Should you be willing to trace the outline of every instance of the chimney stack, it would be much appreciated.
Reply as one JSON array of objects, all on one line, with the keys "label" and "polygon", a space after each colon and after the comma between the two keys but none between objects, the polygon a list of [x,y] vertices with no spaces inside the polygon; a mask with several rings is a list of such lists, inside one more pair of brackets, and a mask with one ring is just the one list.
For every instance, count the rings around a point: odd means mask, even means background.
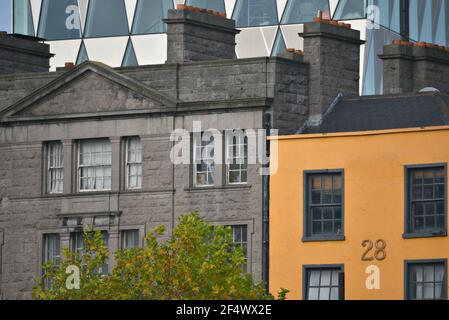
[{"label": "chimney stack", "polygon": [[309,87],[309,112],[310,116],[320,116],[325,112],[339,93],[346,95],[359,95],[359,87],[360,45],[364,43],[360,38],[360,31],[351,29],[351,25],[335,21],[324,19],[319,16],[311,23],[304,24],[304,32],[299,34],[304,40],[304,62],[309,63],[309,72],[310,76]]},{"label": "chimney stack", "polygon": [[167,23],[167,35],[168,39],[167,56],[167,63],[179,63],[223,59],[235,59],[235,35],[240,32],[236,29],[234,20],[227,19],[224,13],[188,6],[178,5],[177,9],[172,9],[168,11],[168,17],[163,21]]},{"label": "chimney stack", "polygon": [[28,73],[29,72],[48,72],[50,67],[49,60],[54,55],[50,53],[49,45],[42,43],[42,39],[28,36],[9,34],[5,32],[0,32],[0,74]]},{"label": "chimney stack", "polygon": [[405,41],[395,40],[393,44],[384,46],[384,53],[378,56],[383,60],[384,92],[386,94],[418,92],[425,87],[433,87],[439,90],[449,103],[449,48],[423,42],[413,43]]}]

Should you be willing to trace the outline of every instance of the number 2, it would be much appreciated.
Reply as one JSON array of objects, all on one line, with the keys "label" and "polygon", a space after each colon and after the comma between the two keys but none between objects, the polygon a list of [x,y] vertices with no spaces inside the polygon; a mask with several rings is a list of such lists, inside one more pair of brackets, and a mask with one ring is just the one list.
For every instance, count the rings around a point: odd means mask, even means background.
[{"label": "number 2", "polygon": [[[379,261],[384,261],[387,255],[386,251],[386,247],[387,245],[385,240],[379,239],[374,242],[370,240],[365,240],[362,242],[362,246],[367,248],[363,254],[361,260],[364,261],[372,261],[375,259]],[[370,254],[374,247],[375,249],[374,254]]]}]

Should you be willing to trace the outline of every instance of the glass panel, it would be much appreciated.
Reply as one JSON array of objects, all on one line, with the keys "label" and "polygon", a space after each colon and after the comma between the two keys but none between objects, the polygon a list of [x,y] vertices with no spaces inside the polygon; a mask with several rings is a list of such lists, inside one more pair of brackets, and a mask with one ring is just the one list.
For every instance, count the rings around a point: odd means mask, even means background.
[{"label": "glass panel", "polygon": [[308,300],[318,300],[319,298],[319,288],[310,288],[308,294]]},{"label": "glass panel", "polygon": [[316,17],[318,10],[322,11],[324,16],[330,16],[329,0],[289,0],[286,7],[282,20],[282,24],[304,23],[313,21],[313,18]]},{"label": "glass panel", "polygon": [[136,15],[133,23],[132,34],[146,34],[161,33],[166,32],[166,24],[161,20],[167,17],[168,10],[173,8],[173,1],[169,0],[153,0],[149,1],[143,0],[139,0],[137,6],[136,11]]},{"label": "glass panel", "polygon": [[281,30],[279,29],[277,33],[271,56],[276,56],[286,51],[286,46]]},{"label": "glass panel", "polygon": [[224,0],[186,0],[186,5],[213,10],[225,13],[225,7]]},{"label": "glass panel", "polygon": [[86,24],[85,37],[102,37],[113,36],[128,35],[129,33],[125,5],[123,0],[90,0]]},{"label": "glass panel", "polygon": [[327,270],[325,271],[321,271],[321,275],[320,286],[330,286],[331,282],[331,277],[332,271],[327,271]]},{"label": "glass panel", "polygon": [[334,19],[337,20],[344,20],[357,19],[364,18],[365,16],[365,1],[361,0],[340,0],[338,6],[334,15]]},{"label": "glass panel", "polygon": [[278,20],[276,0],[239,0],[236,5],[235,10],[233,15],[233,19],[236,20],[236,26],[240,28],[240,27],[244,27],[265,26],[274,25],[278,24]]},{"label": "glass panel", "polygon": [[78,5],[76,0],[44,0],[42,4],[41,13],[41,17],[39,23],[38,36],[47,40],[77,39],[81,37],[81,25]]},{"label": "glass panel", "polygon": [[85,47],[84,43],[83,41],[80,47],[80,50],[77,57],[76,62],[77,66],[85,61],[89,60],[86,48]]},{"label": "glass panel", "polygon": [[330,296],[330,289],[331,288],[327,287],[322,288],[324,287],[320,288],[319,299],[320,300],[329,300]]},{"label": "glass panel", "polygon": [[11,33],[12,31],[11,13],[12,11],[12,0],[5,0],[1,2],[0,7],[1,8],[0,13],[0,30],[2,31],[6,31],[7,33]]},{"label": "glass panel", "polygon": [[320,271],[310,271],[310,276],[309,285],[312,286],[319,286],[320,282]]},{"label": "glass panel", "polygon": [[31,6],[29,0],[14,0],[14,27],[12,32],[25,35],[33,36],[35,35],[32,15]]},{"label": "glass panel", "polygon": [[138,62],[137,59],[131,39],[130,41],[129,39],[128,43],[124,58],[122,63],[122,67],[138,66]]}]

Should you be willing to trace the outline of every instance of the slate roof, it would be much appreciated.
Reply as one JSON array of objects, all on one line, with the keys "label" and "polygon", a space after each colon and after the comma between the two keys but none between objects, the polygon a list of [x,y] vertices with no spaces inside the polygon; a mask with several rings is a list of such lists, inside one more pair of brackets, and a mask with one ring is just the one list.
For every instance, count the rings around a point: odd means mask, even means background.
[{"label": "slate roof", "polygon": [[312,124],[310,121],[298,132],[302,134],[348,132],[407,128],[449,125],[449,108],[447,104],[441,96],[439,92],[427,92],[425,93],[356,97],[346,98],[342,97],[339,101],[329,108],[319,123]]}]

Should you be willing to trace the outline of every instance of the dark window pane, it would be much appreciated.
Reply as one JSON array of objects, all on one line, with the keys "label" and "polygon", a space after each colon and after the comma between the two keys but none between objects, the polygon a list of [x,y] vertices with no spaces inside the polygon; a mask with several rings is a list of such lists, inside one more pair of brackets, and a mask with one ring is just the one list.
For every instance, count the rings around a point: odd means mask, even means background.
[{"label": "dark window pane", "polygon": [[424,205],[421,203],[416,203],[418,204],[414,204],[414,213],[417,217],[418,216],[424,215]]},{"label": "dark window pane", "polygon": [[333,233],[333,222],[331,221],[324,221],[324,233],[329,234]]},{"label": "dark window pane", "polygon": [[423,198],[423,194],[422,187],[420,186],[414,186],[413,189],[413,199],[415,200],[419,200]]},{"label": "dark window pane", "polygon": [[322,198],[322,203],[325,204],[331,204],[332,202],[332,191],[331,191],[326,190],[322,192],[323,200]]},{"label": "dark window pane", "polygon": [[126,13],[125,5],[123,0],[90,0],[86,24],[85,37],[103,37],[112,36],[129,35],[129,31]]},{"label": "dark window pane", "polygon": [[167,16],[168,10],[173,8],[173,0],[139,0],[137,5],[136,12],[136,16],[133,23],[132,34],[142,34],[161,33],[166,32],[166,24],[161,20]]},{"label": "dark window pane", "polygon": [[319,191],[312,191],[312,204],[320,204],[321,202],[321,192]]},{"label": "dark window pane", "polygon": [[323,217],[325,219],[333,219],[333,209],[331,208],[324,208],[324,212]]},{"label": "dark window pane", "polygon": [[187,0],[185,5],[188,5],[196,7],[203,8],[220,12],[224,13],[225,9],[224,0]]},{"label": "dark window pane", "polygon": [[315,234],[320,234],[322,233],[321,226],[321,222],[319,221],[315,221],[313,222],[312,223],[312,233]]},{"label": "dark window pane", "polygon": [[13,32],[16,33],[25,35],[34,36],[34,28],[31,7],[29,0],[14,0],[14,17],[13,22],[14,20]]},{"label": "dark window pane", "polygon": [[240,28],[243,27],[266,26],[271,25],[276,25],[278,22],[276,0],[239,0],[236,5],[235,10],[233,15],[233,19],[236,20],[236,26]]},{"label": "dark window pane", "polygon": [[444,185],[442,184],[437,184],[439,185],[435,185],[435,197],[438,198],[444,198],[444,193],[445,193],[444,189]]},{"label": "dark window pane", "polygon": [[359,19],[364,18],[365,14],[365,2],[360,0],[340,0],[337,9],[334,15],[334,19],[339,20]]},{"label": "dark window pane", "polygon": [[333,196],[333,203],[337,204],[342,202],[342,200],[341,191],[334,191]]},{"label": "dark window pane", "polygon": [[423,229],[424,225],[424,217],[416,217],[414,220],[415,224],[415,228],[416,230],[420,230]]},{"label": "dark window pane", "polygon": [[313,208],[312,211],[312,219],[315,220],[320,220],[322,219],[321,212],[321,208]]},{"label": "dark window pane", "polygon": [[422,184],[423,180],[423,172],[421,171],[415,171],[413,174],[413,184]]},{"label": "dark window pane", "polygon": [[329,0],[289,0],[286,6],[282,19],[282,24],[304,23],[313,21],[313,18],[316,17],[318,9],[322,11],[325,16],[329,17],[330,15]]},{"label": "dark window pane", "polygon": [[81,38],[81,23],[79,17],[79,12],[77,0],[45,0],[42,2],[41,15],[39,23],[38,36],[47,40],[52,40],[75,39]]},{"label": "dark window pane", "polygon": [[433,185],[424,185],[424,199],[432,199],[434,197],[433,192]]},{"label": "dark window pane", "polygon": [[335,219],[340,219],[342,218],[341,209],[342,208],[335,208],[334,211]]}]

